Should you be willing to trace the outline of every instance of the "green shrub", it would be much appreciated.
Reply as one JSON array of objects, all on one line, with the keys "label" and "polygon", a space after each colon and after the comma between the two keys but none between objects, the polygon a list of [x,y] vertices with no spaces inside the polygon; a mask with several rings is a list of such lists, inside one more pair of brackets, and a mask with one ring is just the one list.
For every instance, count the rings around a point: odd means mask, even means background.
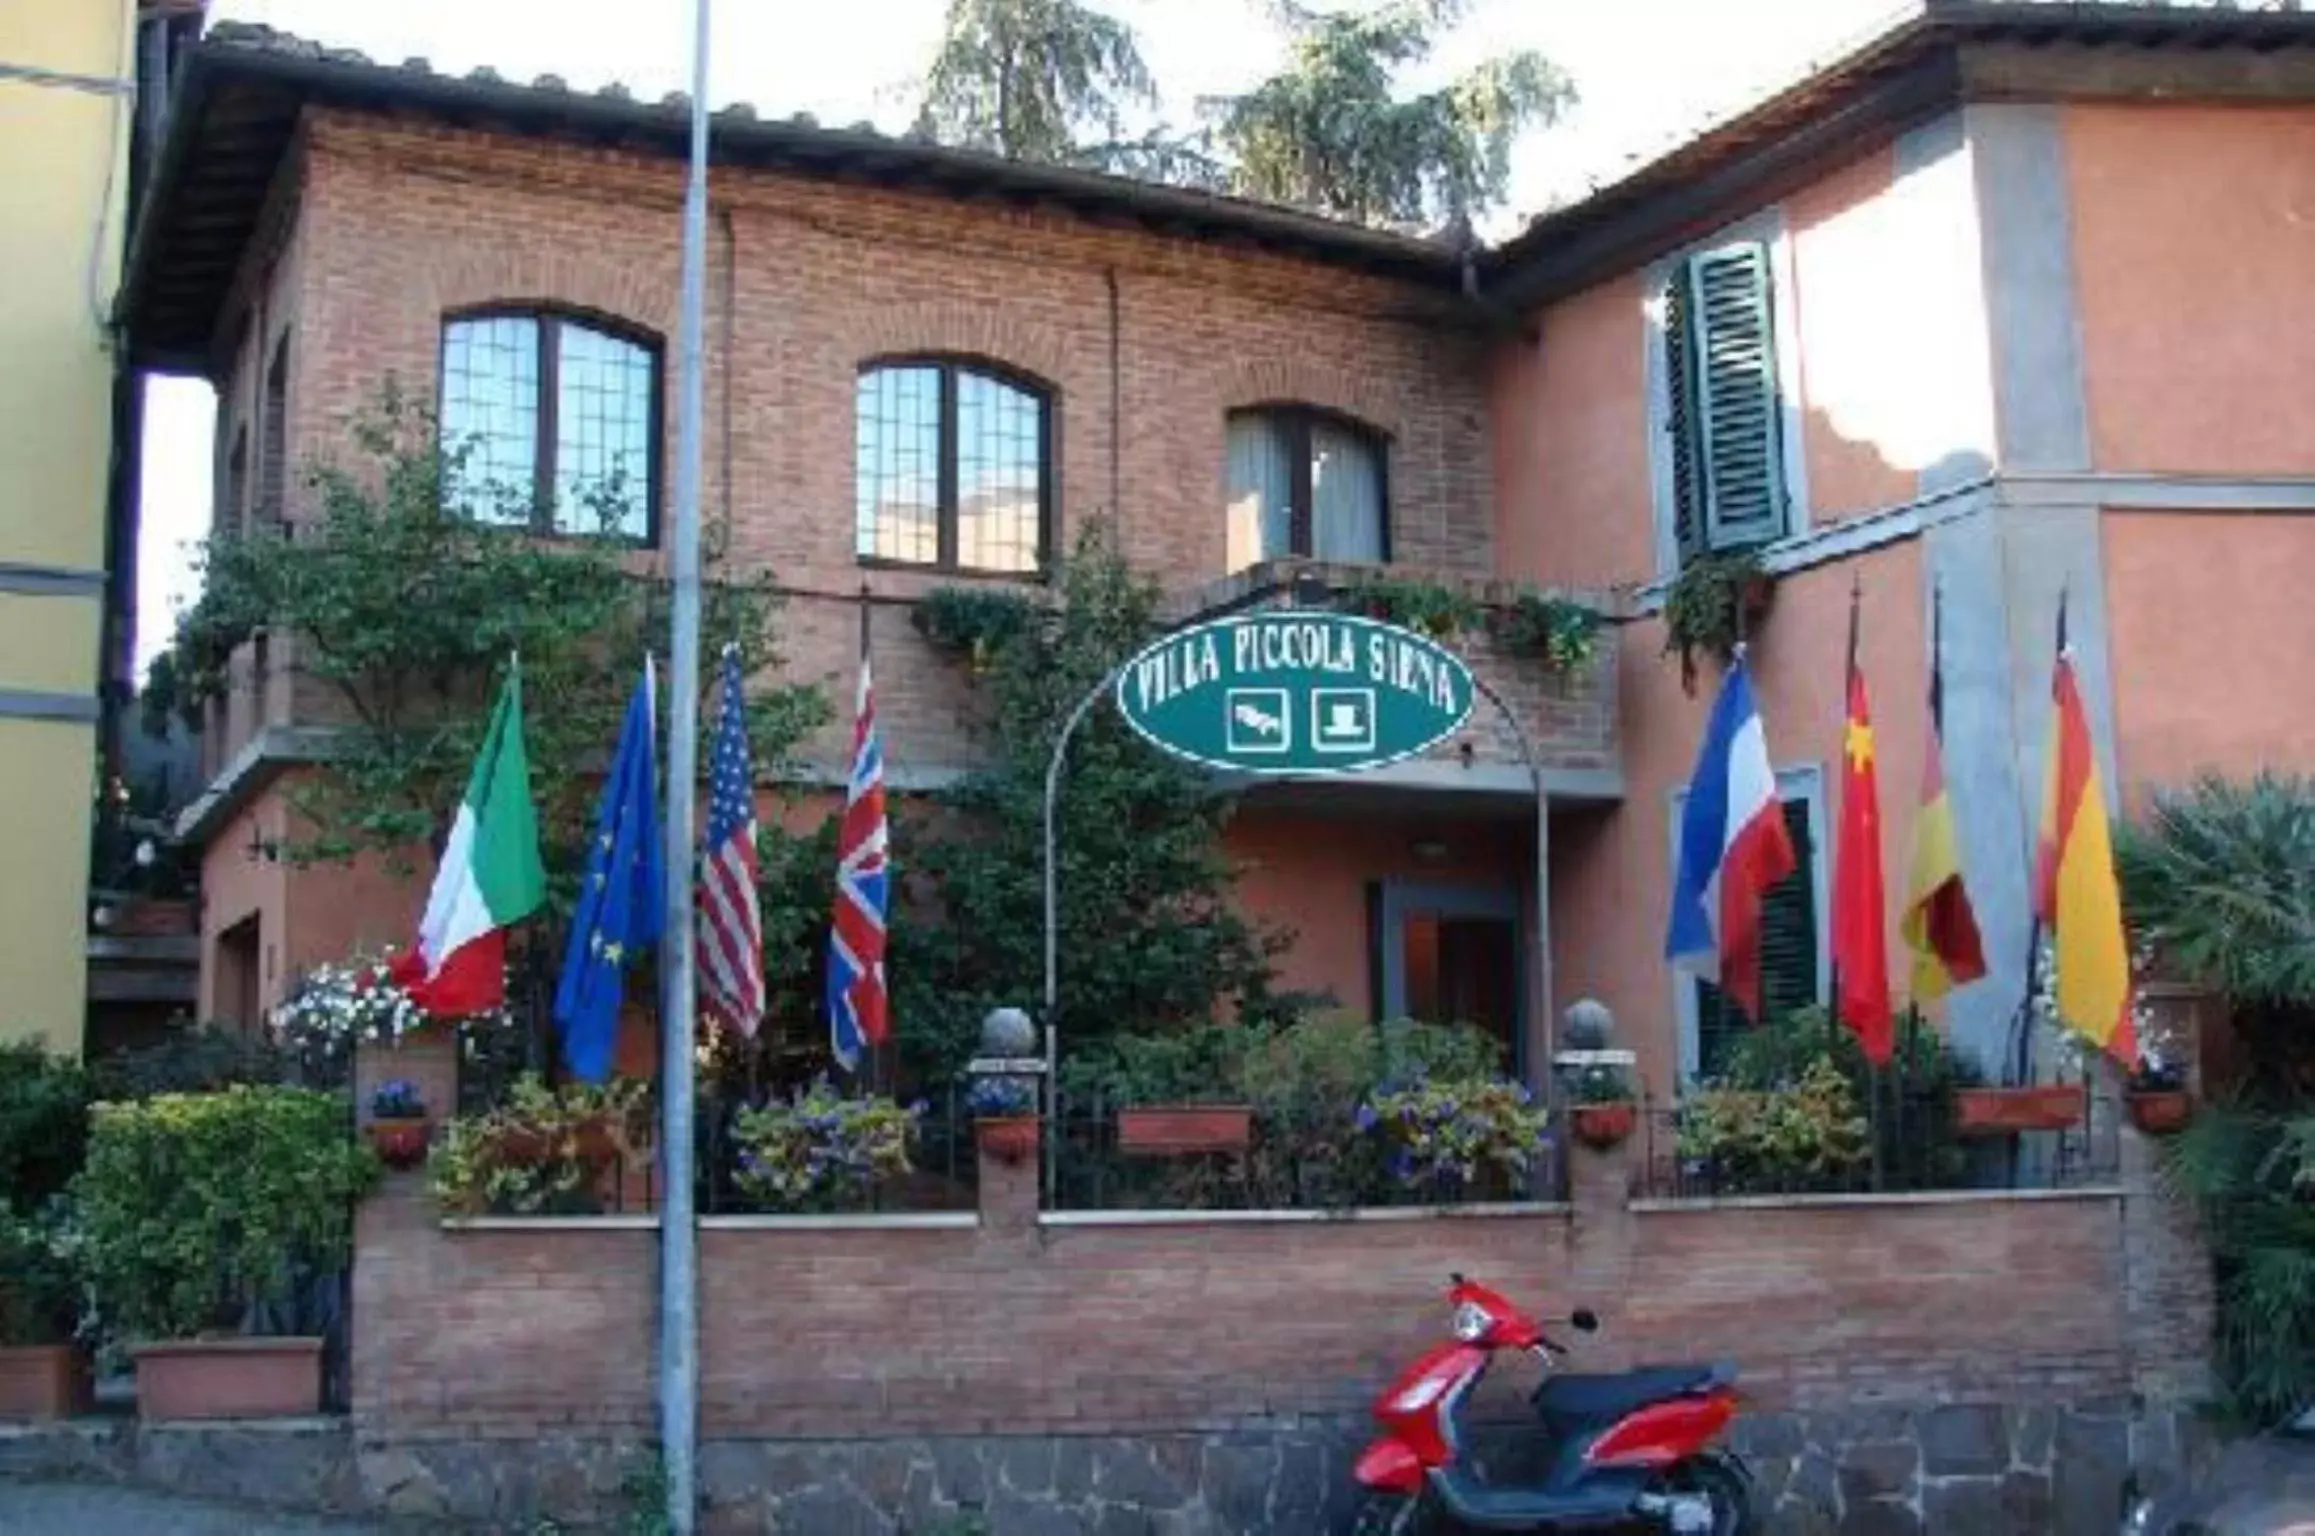
[{"label": "green shrub", "polygon": [[0,1347],[50,1345],[69,1341],[74,1333],[77,1314],[77,1282],[70,1259],[71,1242],[66,1201],[52,1200],[36,1214],[18,1216],[0,1204]]},{"label": "green shrub", "polygon": [[1703,1164],[1713,1186],[1729,1192],[1835,1188],[1848,1183],[1871,1153],[1871,1131],[1846,1078],[1831,1061],[1820,1059],[1803,1070],[1796,1082],[1772,1089],[1710,1087],[1682,1103],[1678,1123],[1678,1153],[1683,1160]]},{"label": "green shrub", "polygon": [[1547,1117],[1525,1085],[1501,1078],[1433,1078],[1377,1091],[1359,1108],[1354,1123],[1361,1134],[1384,1147],[1384,1167],[1396,1185],[1409,1192],[1446,1196],[1479,1192],[1508,1194],[1514,1192],[1544,1141]]},{"label": "green shrub", "polygon": [[0,1212],[11,1206],[24,1211],[34,1209],[62,1190],[80,1167],[85,1153],[91,1086],[88,1074],[71,1058],[50,1055],[39,1041],[0,1045]]},{"label": "green shrub", "polygon": [[94,1112],[87,1163],[71,1187],[79,1215],[82,1267],[103,1328],[120,1340],[183,1338],[237,1326],[253,1309],[287,1303],[305,1276],[342,1270],[350,1259],[353,1205],[378,1174],[373,1154],[350,1137],[350,1108],[341,1096],[312,1090],[238,1085],[210,1095],[163,1095],[141,1102],[99,1104]]},{"label": "green shrub", "polygon": [[175,1030],[157,1043],[105,1057],[91,1065],[97,1097],[107,1100],[139,1100],[165,1094],[207,1093],[238,1084],[276,1084],[284,1081],[291,1067],[287,1057],[265,1034],[228,1024],[213,1022]]}]

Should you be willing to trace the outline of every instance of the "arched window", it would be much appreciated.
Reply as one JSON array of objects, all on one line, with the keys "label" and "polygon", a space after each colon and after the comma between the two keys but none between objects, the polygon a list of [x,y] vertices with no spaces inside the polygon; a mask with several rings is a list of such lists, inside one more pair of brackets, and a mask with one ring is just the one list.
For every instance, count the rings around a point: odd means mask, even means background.
[{"label": "arched window", "polygon": [[1390,559],[1384,440],[1367,428],[1333,413],[1301,405],[1267,405],[1231,413],[1227,423],[1229,569],[1236,570],[1266,560],[1299,557],[1333,561],[1378,563]]},{"label": "arched window", "polygon": [[548,310],[495,309],[446,317],[442,335],[440,430],[443,447],[456,456],[448,496],[471,517],[564,534],[600,534],[648,542],[656,537],[660,352],[657,343],[592,318]]},{"label": "arched window", "polygon": [[1031,573],[1043,568],[1048,550],[1052,489],[1050,400],[1044,389],[984,365],[943,359],[911,359],[875,363],[859,373],[856,402],[856,551],[862,559],[1004,573]]}]

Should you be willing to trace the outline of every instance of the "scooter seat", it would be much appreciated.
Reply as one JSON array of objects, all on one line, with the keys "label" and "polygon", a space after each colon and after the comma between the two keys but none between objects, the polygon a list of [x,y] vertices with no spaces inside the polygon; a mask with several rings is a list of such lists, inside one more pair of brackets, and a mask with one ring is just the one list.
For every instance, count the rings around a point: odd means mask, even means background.
[{"label": "scooter seat", "polygon": [[1716,1364],[1640,1368],[1626,1373],[1594,1375],[1556,1374],[1546,1378],[1534,1394],[1534,1407],[1545,1416],[1576,1422],[1611,1422],[1651,1403],[1703,1392],[1735,1379],[1733,1366]]}]

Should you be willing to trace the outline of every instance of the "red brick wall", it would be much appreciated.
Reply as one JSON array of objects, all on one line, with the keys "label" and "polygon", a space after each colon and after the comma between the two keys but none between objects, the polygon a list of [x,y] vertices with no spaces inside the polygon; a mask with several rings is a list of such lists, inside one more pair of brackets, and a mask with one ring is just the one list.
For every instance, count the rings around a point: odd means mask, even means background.
[{"label": "red brick wall", "polygon": [[[741,569],[773,568],[793,594],[780,629],[792,676],[849,691],[861,586],[902,601],[947,578],[916,571],[862,570],[853,553],[854,381],[860,364],[879,355],[924,350],[984,356],[1037,376],[1054,387],[1056,501],[1064,546],[1090,517],[1113,512],[1134,562],[1177,588],[1224,574],[1224,419],[1231,407],[1293,399],[1349,412],[1387,435],[1393,550],[1401,562],[1482,577],[1493,568],[1482,340],[1435,295],[1306,262],[1093,225],[1061,214],[814,183],[754,172],[718,172],[711,190],[704,491],[709,524]],[[298,459],[345,451],[347,420],[386,376],[431,396],[444,310],[488,302],[552,301],[605,312],[666,337],[665,397],[672,428],[677,318],[679,165],[604,152],[325,114],[312,120],[291,248],[271,325],[294,325],[292,424]],[[895,769],[953,766],[966,759],[958,684],[907,627],[904,608],[877,609],[880,708]],[[813,746],[818,761],[841,762],[848,726],[839,721]],[[250,346],[223,385],[229,399],[249,397]]]},{"label": "red brick wall", "polygon": [[[2124,1200],[2113,1195],[1632,1211],[1621,1201],[1618,1165],[1579,1168],[1574,1212],[1382,1220],[1221,1220],[1172,1225],[1033,1226],[1022,1221],[1018,1172],[984,1166],[984,1222],[975,1230],[714,1228],[702,1233],[702,1432],[709,1437],[1134,1432],[1199,1428],[1295,1414],[1358,1413],[1395,1370],[1443,1336],[1446,1275],[1462,1269],[1544,1310],[1594,1305],[1605,1327],[1578,1355],[1601,1370],[1639,1359],[1734,1358],[1757,1400],[1775,1407],[1987,1397],[2018,1402],[2114,1397],[2128,1392],[2121,1241]],[[572,1426],[652,1424],[657,1233],[647,1229],[441,1230],[414,1180],[402,1180],[363,1210],[356,1276],[354,1414],[365,1437],[524,1437]],[[1506,1361],[1503,1389],[1532,1382],[1532,1366]]]}]

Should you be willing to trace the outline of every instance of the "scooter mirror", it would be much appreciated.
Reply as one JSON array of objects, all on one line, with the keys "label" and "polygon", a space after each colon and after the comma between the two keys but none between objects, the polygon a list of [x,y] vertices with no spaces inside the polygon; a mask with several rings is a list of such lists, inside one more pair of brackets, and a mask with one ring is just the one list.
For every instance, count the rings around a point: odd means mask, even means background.
[{"label": "scooter mirror", "polygon": [[1588,1333],[1598,1330],[1599,1318],[1590,1308],[1578,1308],[1571,1315],[1570,1322],[1577,1330]]}]

